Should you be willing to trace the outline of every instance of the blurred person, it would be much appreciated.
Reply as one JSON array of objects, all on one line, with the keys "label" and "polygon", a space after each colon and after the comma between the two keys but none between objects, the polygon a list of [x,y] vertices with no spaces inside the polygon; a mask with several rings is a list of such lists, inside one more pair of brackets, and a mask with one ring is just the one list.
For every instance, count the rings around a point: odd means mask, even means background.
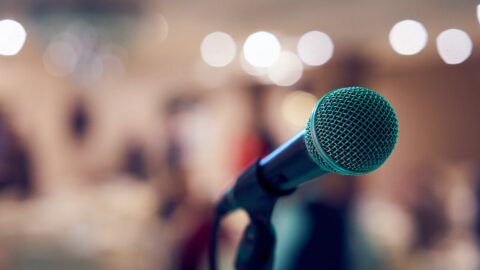
[{"label": "blurred person", "polygon": [[186,123],[181,121],[181,113],[184,105],[182,100],[179,98],[174,98],[167,102],[166,109],[165,128],[166,126],[166,150],[164,162],[164,166],[167,172],[166,177],[168,182],[161,186],[168,189],[162,193],[167,197],[163,199],[159,214],[162,219],[166,220],[170,219],[178,207],[184,202],[187,192],[186,188],[187,174],[187,170],[185,162],[185,146],[180,135],[182,126]]},{"label": "blurred person", "polygon": [[[395,269],[456,269],[473,270],[479,268],[478,249],[477,244],[472,239],[471,228],[474,220],[470,217],[473,210],[473,193],[469,192],[471,180],[463,167],[453,162],[444,163],[422,162],[407,173],[400,186],[395,186],[397,199],[400,204],[411,216],[413,228],[413,233],[407,253],[403,253],[403,257],[395,262]],[[398,233],[394,229],[391,234]]]},{"label": "blurred person", "polygon": [[[268,89],[264,86],[259,84],[255,84],[248,87],[247,92],[246,106],[251,116],[248,120],[249,124],[245,132],[233,147],[234,150],[232,160],[234,170],[238,173],[256,160],[262,157],[274,149],[274,140],[267,128],[265,109],[266,99],[268,96]],[[204,265],[212,228],[213,210],[212,205],[207,205],[206,208],[196,210],[197,214],[201,215],[196,227],[192,229],[185,239],[182,246],[180,257],[180,262],[177,269],[201,269]],[[226,251],[238,244],[238,239],[232,234],[236,234],[237,230],[230,228],[231,223],[224,223],[223,229],[220,235],[220,244],[227,248],[222,249],[220,261],[225,261],[225,256],[231,255]],[[170,133],[169,139],[170,163],[170,169],[175,168],[181,164],[181,150],[184,146],[179,141],[180,136]],[[177,176],[185,176],[184,171],[180,170],[175,172]],[[174,123],[179,126],[178,119]],[[169,122],[176,119],[171,118]]]},{"label": "blurred person", "polygon": [[[441,246],[439,254],[442,259],[438,261],[443,265],[447,265],[451,268],[469,270],[473,270],[480,269],[479,245],[475,235],[475,221],[477,208],[475,195],[476,177],[476,171],[474,166],[469,162],[454,160],[443,165],[443,173],[445,178],[444,197],[446,209],[446,214],[448,219],[449,229]],[[442,248],[444,252],[442,255]]]},{"label": "blurred person", "polygon": [[189,186],[192,179],[189,156],[187,156],[187,150],[192,156],[192,132],[199,132],[191,129],[196,127],[188,115],[195,112],[196,106],[203,106],[202,101],[198,96],[179,96],[167,101],[165,114],[166,140],[166,147],[163,167],[164,171],[160,184],[161,200],[158,214],[163,223],[169,224],[175,235],[171,252],[173,257],[171,269],[199,269],[205,257],[209,241],[213,215],[211,202],[203,199],[195,194],[191,194],[196,190],[190,190]]},{"label": "blurred person", "polygon": [[74,101],[73,105],[70,110],[69,117],[69,124],[72,137],[78,142],[82,142],[88,134],[90,130],[91,124],[91,116],[83,99],[78,96]]},{"label": "blurred person", "polygon": [[419,250],[432,248],[439,243],[446,234],[449,228],[446,210],[446,203],[444,190],[442,190],[442,185],[445,185],[443,171],[433,164],[425,163],[411,170],[408,177],[411,179],[407,181],[409,190],[405,197],[407,206],[410,210],[413,216],[415,224],[416,236],[415,240],[412,247]]},{"label": "blurred person", "polygon": [[122,171],[133,177],[134,179],[143,180],[147,180],[149,175],[146,157],[145,149],[142,143],[134,140],[128,141],[124,155],[124,162],[122,167]]},{"label": "blurred person", "polygon": [[480,245],[480,166],[478,166],[475,171],[474,176],[474,183],[473,181],[474,189],[473,188],[474,196],[474,200],[475,206],[474,213],[474,222],[473,226],[474,232],[476,236],[476,240]]},{"label": "blurred person", "polygon": [[350,257],[350,269],[358,270],[383,269],[408,269],[405,264],[405,259],[411,247],[411,240],[413,237],[413,223],[410,214],[402,208],[402,206],[394,202],[383,194],[365,194],[360,196],[355,205],[352,213],[349,234],[349,245],[348,249]]},{"label": "blurred person", "polygon": [[[378,193],[372,192],[367,189],[357,202],[355,207],[354,236],[354,244],[359,246],[353,246],[353,263],[350,269],[436,269],[437,260],[431,262],[431,255],[444,247],[450,227],[446,211],[445,175],[440,167],[428,162],[418,166],[407,172],[401,181],[394,182],[390,181],[389,190],[382,190]],[[370,251],[365,254],[365,247],[370,246]]]},{"label": "blurred person", "polygon": [[[302,209],[306,216],[303,227],[305,236],[304,242],[299,245],[299,249],[293,259],[291,267],[283,267],[278,269],[317,269],[322,268],[336,270],[344,270],[351,269],[350,260],[348,252],[350,248],[351,236],[349,231],[351,206],[354,199],[357,179],[351,177],[331,174],[327,176],[318,184],[318,188],[309,187],[309,191],[318,190],[319,194],[310,194],[309,199],[303,199],[301,203]],[[296,226],[302,226],[300,223]],[[286,235],[285,231],[282,235]]]},{"label": "blurred person", "polygon": [[431,264],[424,264],[423,262],[431,252],[441,246],[447,234],[449,227],[446,210],[444,187],[445,183],[443,173],[440,167],[431,162],[423,162],[409,170],[399,180],[394,182],[390,181],[389,189],[378,194],[376,199],[372,198],[363,202],[362,221],[369,236],[385,260],[386,266],[390,269],[417,269],[421,265],[420,269],[437,269]]},{"label": "blurred person", "polygon": [[368,82],[368,80],[372,74],[372,65],[368,58],[367,58],[356,50],[354,48],[348,52],[346,56],[343,60],[343,67],[344,65],[342,83],[345,85],[363,85]]},{"label": "blurred person", "polygon": [[234,160],[234,170],[240,172],[253,162],[269,153],[275,148],[276,144],[268,128],[265,109],[268,90],[266,86],[259,84],[253,84],[247,88],[247,105],[250,111],[251,118],[249,119],[250,123],[248,128],[234,147],[235,151]]},{"label": "blurred person", "polygon": [[17,195],[20,199],[25,199],[33,195],[34,189],[30,156],[26,146],[15,132],[13,128],[5,114],[0,114],[0,192],[5,192],[10,189],[15,190]]}]

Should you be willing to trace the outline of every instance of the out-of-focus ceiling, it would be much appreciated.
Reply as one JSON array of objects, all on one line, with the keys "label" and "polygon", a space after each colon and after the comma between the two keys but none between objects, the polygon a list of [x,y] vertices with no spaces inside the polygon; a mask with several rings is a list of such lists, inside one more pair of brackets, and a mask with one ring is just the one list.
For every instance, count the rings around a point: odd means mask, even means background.
[{"label": "out-of-focus ceiling", "polygon": [[291,35],[299,35],[306,31],[318,29],[329,33],[333,38],[357,42],[362,42],[379,37],[384,39],[395,22],[405,19],[413,19],[421,21],[427,28],[432,36],[436,36],[441,30],[448,28],[459,28],[474,32],[478,30],[478,23],[476,15],[476,7],[479,1],[467,0],[454,1],[450,0],[412,0],[396,1],[362,0],[357,1],[349,0],[338,1],[312,0],[280,0],[256,1],[252,0],[234,1],[208,0],[210,1],[165,1],[157,5],[157,9],[165,15],[171,27],[171,33],[175,34],[176,29],[183,31],[189,31],[193,37],[196,33],[200,35],[217,30],[223,30],[231,33],[239,38],[243,38],[250,33],[262,29],[284,33]]},{"label": "out-of-focus ceiling", "polygon": [[467,0],[454,1],[450,0],[427,0],[417,1],[413,0],[395,1],[363,0],[356,1],[350,0],[330,1],[300,0],[302,1],[282,0],[255,1],[251,0],[241,1],[231,1],[212,0],[208,1],[163,1],[159,6],[171,20],[186,22],[190,18],[207,25],[248,32],[261,28],[275,28],[282,31],[291,32],[303,31],[310,28],[322,28],[336,33],[340,36],[361,36],[379,31],[384,27],[389,28],[391,24],[401,19],[414,18],[423,21],[428,25],[461,26],[466,22],[477,22],[476,15],[476,7],[479,1]]},{"label": "out-of-focus ceiling", "polygon": [[104,33],[113,33],[111,39],[120,40],[132,56],[130,64],[134,65],[136,70],[154,70],[161,74],[174,73],[182,73],[200,58],[199,49],[203,36],[214,31],[224,31],[231,34],[240,47],[250,33],[261,30],[273,31],[280,38],[282,45],[292,47],[300,35],[310,30],[319,30],[328,33],[332,38],[337,48],[347,47],[351,49],[368,47],[372,51],[392,53],[388,41],[388,34],[391,28],[396,22],[406,19],[414,19],[424,23],[429,35],[426,51],[434,52],[436,35],[448,28],[460,28],[470,34],[474,44],[479,44],[479,25],[476,12],[478,1],[470,0],[414,0],[392,1],[368,0],[340,0],[336,1],[316,0],[250,0],[236,1],[214,0],[173,0],[165,1],[143,0],[27,0],[23,1],[0,1],[4,16],[18,15],[28,17],[31,26],[41,33],[37,36],[46,36],[45,41],[73,21],[83,20],[89,22],[93,27],[104,30],[100,31],[100,37],[104,38]]},{"label": "out-of-focus ceiling", "polygon": [[[183,40],[188,39],[194,40],[210,31],[221,30],[226,31],[241,39],[250,33],[262,29],[294,35],[298,35],[312,29],[319,29],[338,39],[361,41],[386,35],[394,23],[400,20],[409,18],[421,21],[435,34],[442,29],[455,27],[473,31],[479,30],[476,14],[477,0],[414,0],[392,1],[368,0],[339,0],[335,1],[317,0],[265,0],[261,1],[249,0],[238,1],[208,0],[201,1],[185,0],[156,1],[150,0],[26,0],[24,1],[0,1],[4,16],[20,13],[33,17],[49,16],[56,13],[75,14],[89,19],[125,16],[148,18],[153,14],[162,14],[167,19],[172,37],[181,36]],[[193,44],[189,42],[185,42],[189,47]],[[181,44],[177,44],[176,49],[181,48]]]},{"label": "out-of-focus ceiling", "polygon": [[[435,38],[442,31],[449,28],[460,28],[470,34],[475,45],[480,41],[478,35],[479,25],[476,12],[478,1],[470,0],[421,0],[388,1],[372,0],[343,0],[337,1],[315,0],[271,0],[257,1],[253,0],[235,1],[210,0],[204,1],[182,0],[184,1],[164,1],[160,3],[148,3],[151,7],[149,11],[157,11],[164,15],[168,22],[169,28],[168,37],[162,45],[156,48],[150,55],[164,61],[175,54],[183,60],[199,57],[199,46],[204,36],[213,31],[224,31],[230,33],[240,46],[250,33],[261,30],[271,31],[278,35],[284,45],[295,42],[301,34],[313,30],[319,30],[328,33],[334,41],[337,48],[346,47],[350,49],[358,47],[365,47],[380,54],[396,54],[391,50],[388,40],[389,31],[396,22],[406,19],[413,19],[422,22],[428,31],[428,43],[425,51],[435,54]],[[143,40],[148,43],[148,36]]]}]

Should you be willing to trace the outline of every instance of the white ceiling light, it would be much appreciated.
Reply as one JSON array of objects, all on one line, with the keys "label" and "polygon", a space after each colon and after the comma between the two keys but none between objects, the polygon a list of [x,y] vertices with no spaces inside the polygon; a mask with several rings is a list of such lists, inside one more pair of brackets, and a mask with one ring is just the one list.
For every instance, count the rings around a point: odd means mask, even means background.
[{"label": "white ceiling light", "polygon": [[207,35],[203,40],[201,46],[201,55],[203,60],[209,65],[215,67],[222,67],[227,65],[232,62],[235,56],[236,52],[236,46],[235,42],[232,37],[228,34],[223,32],[214,32]]},{"label": "white ceiling light", "polygon": [[324,64],[329,61],[333,54],[334,50],[334,46],[333,42],[329,36],[325,33],[317,31],[310,31],[312,32],[305,33],[300,39],[297,46],[297,51],[301,59],[306,65],[315,66],[319,66]]},{"label": "white ceiling light", "polygon": [[268,69],[268,76],[271,81],[276,84],[280,86],[290,86],[294,84],[301,78],[303,71],[303,65],[298,56],[293,53],[287,51],[283,51],[275,62]]},{"label": "white ceiling light", "polygon": [[427,43],[428,36],[427,32],[425,28],[420,22],[412,20],[404,20],[395,24],[392,28],[389,35],[389,40],[392,47],[394,51],[401,55],[414,55],[418,53],[423,49],[424,49]]},{"label": "white ceiling light", "polygon": [[22,48],[25,42],[27,34],[23,26],[18,22],[10,19],[0,20],[0,55],[8,56],[12,56],[17,54]]},{"label": "white ceiling light", "polygon": [[471,55],[472,51],[473,44],[471,39],[467,33],[461,30],[457,29],[448,29],[439,34],[437,38],[437,49],[440,56],[445,63],[450,64],[459,64],[465,61]]},{"label": "white ceiling light", "polygon": [[245,58],[251,66],[260,67],[267,67],[273,64],[276,60],[280,54],[281,48],[280,44],[277,38],[273,34],[268,32],[261,31],[252,34],[247,38],[245,42],[243,47],[243,51]]}]

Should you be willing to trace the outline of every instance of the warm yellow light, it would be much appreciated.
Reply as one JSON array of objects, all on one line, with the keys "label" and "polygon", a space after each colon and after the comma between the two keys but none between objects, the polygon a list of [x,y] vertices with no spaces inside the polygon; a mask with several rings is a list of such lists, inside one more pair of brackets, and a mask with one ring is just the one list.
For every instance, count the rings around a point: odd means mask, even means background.
[{"label": "warm yellow light", "polygon": [[291,124],[296,127],[303,127],[307,122],[309,115],[316,103],[317,99],[313,94],[303,91],[295,91],[290,93],[284,98],[281,108],[283,117]]}]

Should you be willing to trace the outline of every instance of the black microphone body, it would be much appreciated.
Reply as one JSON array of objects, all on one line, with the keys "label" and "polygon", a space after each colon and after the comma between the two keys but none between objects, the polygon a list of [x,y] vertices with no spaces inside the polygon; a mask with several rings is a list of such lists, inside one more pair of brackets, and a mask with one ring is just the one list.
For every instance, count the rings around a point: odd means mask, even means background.
[{"label": "black microphone body", "polygon": [[255,162],[238,177],[234,186],[228,191],[220,202],[221,207],[224,213],[232,211],[239,208],[244,208],[249,212],[262,208],[266,202],[271,201],[271,197],[279,197],[291,194],[296,188],[299,185],[327,173],[329,173],[320,167],[312,160],[307,151],[304,141],[305,130],[302,131],[263,158]]},{"label": "black microphone body", "polygon": [[304,140],[305,129],[302,131],[268,155],[259,161],[260,171],[261,178],[270,186],[279,191],[284,191],[293,189],[305,182],[327,173],[312,160],[307,151]]}]

